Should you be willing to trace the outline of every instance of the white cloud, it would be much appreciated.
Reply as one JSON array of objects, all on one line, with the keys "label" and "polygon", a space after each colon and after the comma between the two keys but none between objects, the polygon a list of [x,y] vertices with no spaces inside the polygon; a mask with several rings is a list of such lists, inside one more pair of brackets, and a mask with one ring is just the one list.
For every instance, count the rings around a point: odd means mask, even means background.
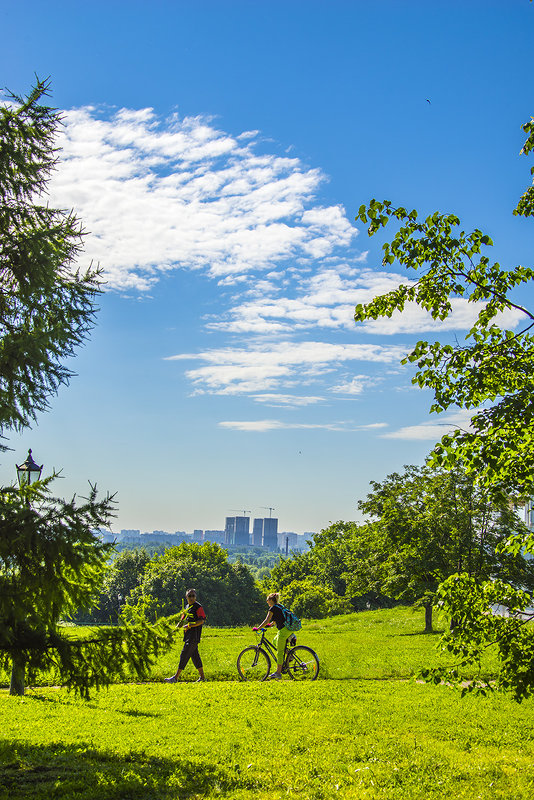
[{"label": "white cloud", "polygon": [[316,265],[314,272],[308,275],[296,274],[296,284],[291,286],[291,295],[281,296],[281,287],[277,284],[252,286],[247,294],[251,297],[249,301],[241,299],[224,314],[223,319],[208,323],[208,327],[215,330],[222,329],[236,333],[255,333],[259,331],[274,333],[293,330],[304,330],[314,328],[337,329],[341,328],[357,332],[354,320],[354,308],[356,304],[368,302],[379,293],[384,293],[397,287],[401,281],[399,274],[357,270],[343,262],[328,266]]},{"label": "white cloud", "polygon": [[[279,154],[253,130],[230,136],[207,117],[159,118],[151,108],[106,111],[87,106],[66,112],[61,142],[64,151],[51,184],[51,204],[76,210],[88,232],[81,263],[100,262],[110,288],[147,292],[162,275],[176,269],[199,270],[210,277],[218,294],[217,317],[201,318],[206,328],[218,337],[217,346],[197,353],[172,355],[169,360],[191,360],[199,363],[185,373],[196,394],[249,395],[256,404],[296,408],[324,402],[324,396],[359,397],[386,376],[377,374],[377,365],[392,367],[414,345],[384,345],[385,337],[403,334],[409,337],[470,328],[481,306],[453,299],[453,312],[446,321],[436,321],[412,303],[399,315],[354,325],[354,306],[411,281],[398,273],[369,269],[366,254],[354,252],[355,229],[341,205],[321,203],[320,193],[325,177],[320,170],[306,166],[297,158]],[[430,425],[408,427],[387,435],[396,438],[436,438]],[[508,311],[498,322],[513,329],[522,315]],[[381,338],[381,344],[365,344],[369,335]]]},{"label": "white cloud", "polygon": [[386,364],[398,362],[405,353],[405,349],[398,346],[385,347],[372,344],[335,344],[317,341],[306,341],[298,343],[288,341],[261,344],[248,348],[228,348],[208,350],[197,354],[180,354],[166,358],[169,360],[201,360],[207,365],[190,370],[186,373],[199,393],[236,394],[263,393],[316,379],[336,370],[343,363],[357,361]]},{"label": "white cloud", "polygon": [[151,109],[121,109],[105,116],[91,106],[65,112],[65,127],[59,143],[63,149],[60,165],[51,183],[51,203],[76,210],[88,232],[83,260],[100,262],[111,288],[146,290],[163,273],[173,268],[201,269],[216,277],[243,275],[255,270],[271,270],[285,260],[315,258],[330,255],[336,247],[348,247],[357,233],[340,206],[322,207],[315,198],[324,178],[320,170],[304,167],[298,159],[272,154],[258,154],[255,150],[255,132],[247,131],[236,138],[215,128],[211,120],[200,117],[158,119]]},{"label": "white cloud", "polygon": [[[402,313],[394,312],[391,318],[383,318],[376,320],[369,320],[361,325],[361,330],[366,333],[384,335],[435,333],[446,331],[466,331],[471,328],[484,305],[482,302],[471,303],[461,298],[453,298],[451,302],[452,310],[450,315],[444,320],[434,320],[430,314],[413,303],[408,303]],[[514,328],[525,315],[514,309],[499,314],[495,319],[495,323],[501,327]]]},{"label": "white cloud", "polygon": [[[249,288],[246,294],[251,300],[240,300],[215,322],[208,322],[208,327],[214,330],[221,329],[236,333],[249,333],[266,332],[274,334],[292,330],[308,330],[313,328],[350,330],[359,336],[365,334],[385,336],[402,335],[418,335],[448,331],[464,331],[470,329],[483,307],[483,303],[469,303],[466,299],[458,298],[451,299],[452,313],[444,320],[434,320],[430,314],[414,303],[408,303],[402,313],[396,312],[389,318],[372,319],[356,325],[354,321],[354,309],[357,304],[370,302],[377,294],[384,294],[409,281],[395,273],[355,269],[342,262],[331,266],[318,265],[312,275],[298,276],[295,284],[291,286],[291,293],[281,294],[281,286],[271,282]],[[516,310],[511,310],[496,317],[496,323],[503,327],[514,328],[524,316]]]},{"label": "white cloud", "polygon": [[362,394],[365,390],[367,388],[376,384],[380,379],[372,378],[367,375],[356,375],[344,382],[331,387],[331,391],[339,394],[358,395]]}]

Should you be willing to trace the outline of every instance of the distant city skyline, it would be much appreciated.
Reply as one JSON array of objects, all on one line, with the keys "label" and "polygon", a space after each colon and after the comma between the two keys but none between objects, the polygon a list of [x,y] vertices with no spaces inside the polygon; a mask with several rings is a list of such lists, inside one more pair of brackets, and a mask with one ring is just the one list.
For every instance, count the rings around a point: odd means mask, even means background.
[{"label": "distant city skyline", "polygon": [[[197,528],[220,530],[225,517],[246,509],[253,519],[275,515],[292,532],[318,531],[339,520],[359,520],[358,503],[376,482],[407,464],[422,464],[434,443],[447,431],[469,425],[470,413],[452,409],[438,416],[429,413],[433,395],[412,386],[413,367],[400,362],[419,339],[462,342],[478,309],[456,298],[452,316],[443,324],[412,305],[389,319],[354,323],[354,306],[413,278],[396,264],[382,268],[382,236],[370,238],[354,217],[374,196],[428,215],[438,211],[458,214],[464,230],[481,229],[494,240],[488,257],[505,265],[532,265],[532,223],[511,213],[530,180],[531,159],[519,154],[526,136],[520,127],[534,114],[531,73],[534,4],[524,0],[329,2],[318,0],[125,2],[25,2],[3,4],[0,85],[25,95],[36,78],[51,78],[51,104],[63,113],[58,167],[50,183],[50,205],[76,211],[86,232],[79,268],[99,263],[106,283],[91,338],[67,364],[76,374],[29,431],[8,436],[0,465],[0,482],[10,484],[30,447],[45,476],[63,471],[52,492],[65,497],[87,494],[89,481],[116,497],[117,513],[112,530]],[[513,331],[519,317],[510,313],[503,321]],[[527,285],[520,297],[528,306],[534,293]]]},{"label": "distant city skyline", "polygon": [[[267,518],[263,521],[274,522],[269,528],[267,537],[262,537],[262,544],[254,543],[253,533],[251,531],[246,539],[242,538],[238,542],[229,540],[229,532],[228,525],[225,530],[195,529],[191,532],[181,530],[169,531],[161,530],[143,531],[139,528],[133,529],[122,529],[118,532],[112,533],[106,530],[100,531],[105,541],[114,541],[127,544],[148,544],[166,543],[173,545],[182,542],[199,543],[214,542],[231,549],[246,547],[264,549],[269,552],[278,551],[287,554],[292,550],[303,551],[308,549],[308,543],[317,532],[308,531],[303,534],[298,534],[292,531],[273,532],[277,521]],[[231,529],[232,535],[235,530]]]}]

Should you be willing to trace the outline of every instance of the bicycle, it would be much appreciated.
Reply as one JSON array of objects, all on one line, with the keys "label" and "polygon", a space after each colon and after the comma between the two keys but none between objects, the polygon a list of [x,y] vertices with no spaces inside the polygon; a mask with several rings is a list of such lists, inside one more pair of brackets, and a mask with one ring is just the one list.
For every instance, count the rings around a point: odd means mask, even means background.
[{"label": "bicycle", "polygon": [[[244,681],[265,681],[271,673],[271,657],[277,664],[277,651],[274,645],[266,637],[266,628],[260,628],[256,633],[261,633],[261,638],[258,644],[247,647],[240,653],[237,659],[237,668],[240,679]],[[288,674],[292,680],[317,680],[320,666],[317,654],[309,647],[296,644],[296,637],[293,633],[285,643],[284,659],[282,669],[282,674]]]}]

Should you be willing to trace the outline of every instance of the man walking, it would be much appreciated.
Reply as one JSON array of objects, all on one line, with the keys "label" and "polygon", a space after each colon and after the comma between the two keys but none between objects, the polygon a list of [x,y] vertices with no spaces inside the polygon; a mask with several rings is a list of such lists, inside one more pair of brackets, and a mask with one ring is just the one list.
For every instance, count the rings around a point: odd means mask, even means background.
[{"label": "man walking", "polygon": [[165,679],[166,682],[173,683],[179,680],[181,674],[190,659],[191,659],[199,674],[198,683],[205,680],[202,661],[198,650],[201,634],[202,626],[206,618],[204,610],[202,606],[196,599],[196,589],[189,589],[186,593],[186,598],[188,605],[181,617],[178,627],[184,626],[184,644],[180,657],[178,669],[174,675]]}]

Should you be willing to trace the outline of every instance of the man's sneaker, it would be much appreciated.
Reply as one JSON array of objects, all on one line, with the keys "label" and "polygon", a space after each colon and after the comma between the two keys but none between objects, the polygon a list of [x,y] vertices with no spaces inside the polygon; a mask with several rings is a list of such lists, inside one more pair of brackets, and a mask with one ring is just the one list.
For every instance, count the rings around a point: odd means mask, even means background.
[{"label": "man's sneaker", "polygon": [[174,683],[177,681],[176,677],[172,676],[174,677],[165,678],[164,681],[170,683]]},{"label": "man's sneaker", "polygon": [[281,676],[279,673],[275,672],[268,676],[268,680],[281,680]]},{"label": "man's sneaker", "polygon": [[206,680],[204,679],[206,678],[200,677],[194,682],[203,682]]}]

